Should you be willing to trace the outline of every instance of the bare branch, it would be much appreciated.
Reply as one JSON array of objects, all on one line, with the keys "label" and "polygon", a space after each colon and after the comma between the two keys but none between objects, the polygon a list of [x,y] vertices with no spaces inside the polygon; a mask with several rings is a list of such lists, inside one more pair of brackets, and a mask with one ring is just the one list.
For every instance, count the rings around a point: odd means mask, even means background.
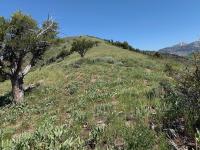
[{"label": "bare branch", "polygon": [[0,56],[0,67],[4,67],[5,65],[3,61],[3,56]]},{"label": "bare branch", "polygon": [[175,150],[180,150],[180,149],[176,143],[172,140],[169,141],[169,142],[173,147]]},{"label": "bare branch", "polygon": [[26,66],[22,73],[23,76],[25,76],[30,70],[32,66],[31,64],[30,64]]},{"label": "bare branch", "polygon": [[[38,32],[37,38],[44,34],[53,26],[54,22],[53,20],[50,20],[51,21],[51,24],[44,29],[39,33]],[[49,21],[49,20],[48,20],[48,21]]]},{"label": "bare branch", "polygon": [[40,31],[39,32],[38,34],[37,32],[39,31],[36,30],[30,29],[28,30],[35,33],[37,33],[37,37],[37,38],[41,36],[46,33],[50,28],[51,30],[51,28],[54,24],[54,22],[52,18],[52,16],[51,18],[48,14],[48,18],[47,21],[51,23],[52,24],[50,24],[44,29]]}]

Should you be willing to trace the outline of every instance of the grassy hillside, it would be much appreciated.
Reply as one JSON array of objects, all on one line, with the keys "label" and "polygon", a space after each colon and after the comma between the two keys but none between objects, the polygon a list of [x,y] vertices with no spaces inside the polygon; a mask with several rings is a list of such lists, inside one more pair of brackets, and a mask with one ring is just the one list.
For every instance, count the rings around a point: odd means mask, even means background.
[{"label": "grassy hillside", "polygon": [[[168,147],[165,137],[161,132],[157,133],[149,128],[150,122],[157,120],[151,120],[156,113],[160,113],[161,107],[160,99],[156,92],[159,87],[159,82],[166,80],[171,80],[164,72],[164,65],[169,64],[176,68],[182,67],[174,60],[165,58],[161,59],[122,49],[109,45],[102,41],[98,46],[88,51],[84,59],[81,59],[78,54],[73,54],[58,61],[51,64],[36,68],[25,78],[25,85],[34,84],[38,84],[39,86],[25,94],[25,103],[16,106],[8,105],[3,105],[4,102],[9,100],[10,82],[6,81],[0,84],[0,100],[3,106],[0,107],[0,147],[15,147],[15,149],[19,149],[31,141],[34,145],[38,145],[38,149],[44,149],[48,147],[54,149],[69,149],[67,148],[76,149],[118,149],[122,148],[129,149],[167,149]],[[50,49],[45,55],[45,61],[52,57],[59,54],[63,49],[69,50],[72,39],[65,39],[65,43]],[[11,139],[15,139],[12,143]]]}]

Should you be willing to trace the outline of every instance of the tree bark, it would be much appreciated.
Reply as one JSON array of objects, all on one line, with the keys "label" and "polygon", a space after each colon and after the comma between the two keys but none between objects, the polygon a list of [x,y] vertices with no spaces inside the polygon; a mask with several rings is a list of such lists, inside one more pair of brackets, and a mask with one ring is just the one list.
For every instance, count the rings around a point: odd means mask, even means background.
[{"label": "tree bark", "polygon": [[84,58],[84,53],[80,53],[81,58]]},{"label": "tree bark", "polygon": [[13,100],[15,103],[19,103],[23,101],[24,97],[23,81],[23,78],[21,77],[13,77],[11,80],[12,88],[12,92]]}]

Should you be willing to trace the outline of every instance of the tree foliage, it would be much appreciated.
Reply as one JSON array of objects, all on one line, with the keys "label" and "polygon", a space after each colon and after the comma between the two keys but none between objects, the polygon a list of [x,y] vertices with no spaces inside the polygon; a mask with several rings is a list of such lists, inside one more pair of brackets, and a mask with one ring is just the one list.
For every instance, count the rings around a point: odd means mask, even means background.
[{"label": "tree foliage", "polygon": [[107,42],[113,45],[121,48],[135,51],[139,52],[141,50],[133,48],[127,41],[122,42],[118,41],[108,40],[104,40]]},{"label": "tree foliage", "polygon": [[46,32],[42,35],[49,40],[53,40],[56,39],[58,32],[57,31],[58,27],[58,23],[56,22],[55,21],[52,25],[52,20],[50,18],[49,16],[47,20],[43,22],[42,27],[44,29],[49,28],[47,27],[51,26],[48,30],[48,32]]},{"label": "tree foliage", "polygon": [[84,39],[85,38],[81,38],[74,40],[74,42],[72,44],[71,52],[78,52],[82,58],[83,57],[84,57],[87,51],[91,48],[98,44],[98,43],[93,41]]},{"label": "tree foliage", "polygon": [[23,98],[23,80],[25,75],[30,71],[31,67],[35,65],[39,59],[41,59],[45,51],[50,44],[50,39],[55,38],[57,33],[56,28],[57,30],[57,24],[51,20],[45,21],[42,27],[39,27],[36,21],[29,16],[24,14],[21,12],[17,12],[12,15],[11,19],[5,19],[4,17],[0,17],[0,75],[1,79],[10,79],[12,84],[12,88],[13,96],[15,101],[21,101]]}]

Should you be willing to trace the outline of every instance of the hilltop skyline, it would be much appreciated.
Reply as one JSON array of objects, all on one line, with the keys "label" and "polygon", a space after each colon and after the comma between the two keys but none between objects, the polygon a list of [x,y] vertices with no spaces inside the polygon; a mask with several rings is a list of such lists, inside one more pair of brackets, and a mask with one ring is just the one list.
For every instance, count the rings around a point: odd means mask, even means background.
[{"label": "hilltop skyline", "polygon": [[196,40],[200,38],[200,18],[199,20],[200,12],[198,6],[200,6],[200,1],[194,0],[170,0],[166,1],[154,0],[150,1],[142,0],[130,0],[118,1],[110,0],[109,2],[105,0],[98,1],[86,0],[84,2],[80,0],[60,0],[59,2],[54,0],[45,0],[41,1],[37,0],[31,2],[23,0],[19,1],[15,0],[0,0],[0,16],[4,16],[8,18],[14,11],[20,10],[33,16],[40,23],[50,14],[60,25],[60,36],[89,35],[96,36],[102,38],[124,41],[128,41],[134,47],[145,50],[156,50],[182,42],[188,43]]}]

